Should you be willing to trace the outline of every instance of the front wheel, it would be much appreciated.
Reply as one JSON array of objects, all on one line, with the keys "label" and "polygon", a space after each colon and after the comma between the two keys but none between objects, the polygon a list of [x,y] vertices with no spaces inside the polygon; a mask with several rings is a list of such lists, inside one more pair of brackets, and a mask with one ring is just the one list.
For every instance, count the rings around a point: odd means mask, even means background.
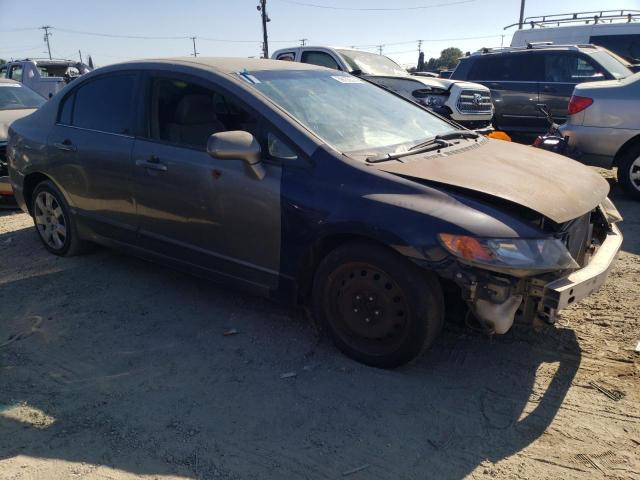
[{"label": "front wheel", "polygon": [[622,157],[618,165],[618,171],[617,175],[619,184],[626,194],[636,199],[640,199],[640,146],[636,146],[636,147],[626,152]]},{"label": "front wheel", "polygon": [[432,343],[442,326],[444,314],[443,297],[439,282],[435,275],[422,271],[402,256],[386,248],[367,244],[348,244],[333,251],[323,260],[317,270],[314,281],[313,308],[316,316],[327,328],[337,347],[348,356],[363,363],[380,368],[393,368],[404,364],[415,358]]}]

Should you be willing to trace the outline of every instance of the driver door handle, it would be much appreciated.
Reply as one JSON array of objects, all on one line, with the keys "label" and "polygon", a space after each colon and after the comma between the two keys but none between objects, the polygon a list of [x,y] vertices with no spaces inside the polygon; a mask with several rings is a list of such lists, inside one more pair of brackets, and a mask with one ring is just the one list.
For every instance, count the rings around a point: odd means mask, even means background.
[{"label": "driver door handle", "polygon": [[78,149],[77,148],[69,139],[65,139],[64,141],[58,143],[54,143],[53,146],[58,150],[74,152]]}]

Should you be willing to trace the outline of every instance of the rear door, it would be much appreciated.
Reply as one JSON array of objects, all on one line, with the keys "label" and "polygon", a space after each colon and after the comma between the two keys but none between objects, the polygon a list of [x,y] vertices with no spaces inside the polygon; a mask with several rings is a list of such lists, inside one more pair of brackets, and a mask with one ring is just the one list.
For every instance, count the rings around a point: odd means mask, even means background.
[{"label": "rear door", "polygon": [[538,84],[541,79],[541,59],[533,55],[534,52],[519,52],[517,53],[489,54],[478,57],[470,68],[467,79],[484,85],[490,88],[495,108],[494,124],[496,128],[508,131],[534,131],[545,128],[545,122],[537,108],[538,98]]},{"label": "rear door", "polygon": [[264,164],[268,174],[260,180],[251,175],[242,160],[225,160],[212,158],[205,149],[210,134],[233,130],[244,130],[261,139],[261,123],[258,117],[233,97],[213,84],[193,76],[159,71],[148,75],[144,82],[147,90],[145,122],[135,143],[133,158],[135,166],[134,187],[142,246],[173,260],[220,274],[226,278],[238,280],[265,288],[273,288],[277,285],[280,257],[280,192],[281,170],[280,165]]},{"label": "rear door", "polygon": [[129,243],[135,241],[136,219],[131,189],[133,133],[135,92],[137,87],[138,74],[134,72],[117,72],[103,75],[87,80],[66,95],[61,104],[56,123],[48,137],[48,155],[51,161],[51,171],[56,181],[63,188],[80,219],[88,224],[95,233]]},{"label": "rear door", "polygon": [[539,99],[540,103],[546,104],[557,123],[563,123],[566,119],[568,114],[567,110],[570,97],[576,84],[580,83],[606,79],[606,73],[586,55],[573,51],[540,51],[534,53],[541,57],[544,68],[544,79],[540,84]]}]

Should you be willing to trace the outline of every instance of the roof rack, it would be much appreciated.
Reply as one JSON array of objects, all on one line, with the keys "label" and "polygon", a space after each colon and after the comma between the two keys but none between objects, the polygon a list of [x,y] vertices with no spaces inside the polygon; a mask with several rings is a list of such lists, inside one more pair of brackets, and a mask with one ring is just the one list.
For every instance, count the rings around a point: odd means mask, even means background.
[{"label": "roof rack", "polygon": [[556,44],[547,41],[545,42],[528,42],[526,46],[518,47],[512,47],[510,46],[489,48],[491,47],[484,47],[473,53],[470,55],[477,55],[502,52],[512,52],[530,50],[542,48],[558,48],[570,50],[577,50],[586,48],[593,49],[597,49],[598,47],[592,44]]},{"label": "roof rack", "polygon": [[[599,11],[579,12],[573,13],[526,17],[523,21],[523,25],[529,25],[533,28],[537,27],[542,28],[552,26],[559,26],[563,24],[576,23],[590,24],[609,23],[618,23],[640,21],[640,10],[603,10]],[[519,22],[504,27],[505,30],[515,26],[519,26]]]},{"label": "roof rack", "polygon": [[79,63],[74,60],[57,58],[53,58],[51,59],[43,57],[42,58],[26,57],[28,58],[18,59],[14,59],[10,61],[14,62],[33,61],[58,62],[70,62]]}]

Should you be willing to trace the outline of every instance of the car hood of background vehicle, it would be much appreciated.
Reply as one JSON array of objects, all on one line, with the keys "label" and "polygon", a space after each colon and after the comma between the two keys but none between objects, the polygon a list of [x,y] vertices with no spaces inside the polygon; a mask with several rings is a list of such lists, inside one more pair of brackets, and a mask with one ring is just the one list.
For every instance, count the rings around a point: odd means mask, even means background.
[{"label": "car hood of background vehicle", "polygon": [[391,161],[375,165],[380,170],[410,178],[429,181],[490,195],[521,205],[539,213],[557,223],[562,223],[585,214],[599,205],[609,192],[609,185],[596,171],[568,158],[529,146],[488,139],[475,148],[464,148],[437,156],[401,158],[405,162]]},{"label": "car hood of background vehicle", "polygon": [[10,124],[14,121],[18,119],[26,116],[34,112],[36,109],[11,109],[7,110],[0,110],[0,141],[5,142],[8,136],[8,129]]}]

